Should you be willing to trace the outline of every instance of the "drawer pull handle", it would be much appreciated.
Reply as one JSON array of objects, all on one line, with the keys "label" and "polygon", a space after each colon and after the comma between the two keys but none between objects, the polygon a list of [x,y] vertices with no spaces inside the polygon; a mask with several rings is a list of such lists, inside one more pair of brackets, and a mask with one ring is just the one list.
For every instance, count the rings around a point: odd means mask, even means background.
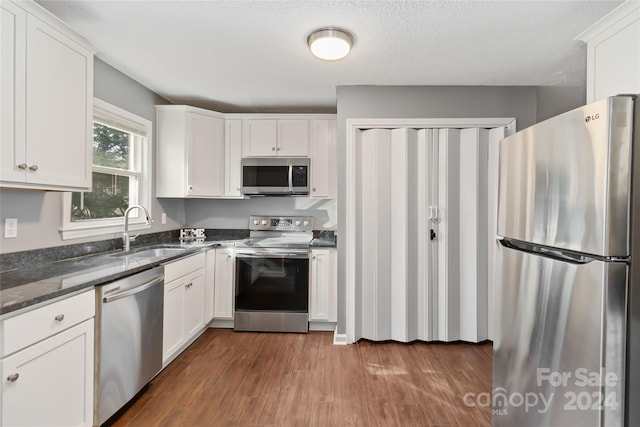
[{"label": "drawer pull handle", "polygon": [[17,373],[15,373],[8,376],[7,379],[10,382],[14,382],[18,380],[19,376],[19,374]]},{"label": "drawer pull handle", "polygon": [[64,320],[64,314],[58,314],[60,315],[56,315],[55,318],[56,321],[60,322]]}]

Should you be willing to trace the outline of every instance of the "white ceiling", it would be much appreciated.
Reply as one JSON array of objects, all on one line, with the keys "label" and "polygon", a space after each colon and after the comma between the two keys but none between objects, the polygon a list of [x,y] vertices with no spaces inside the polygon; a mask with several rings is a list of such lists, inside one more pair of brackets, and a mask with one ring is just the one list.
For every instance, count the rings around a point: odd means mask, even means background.
[{"label": "white ceiling", "polygon": [[[576,86],[585,81],[586,49],[583,43],[572,39],[618,5],[621,1],[387,1],[377,0],[361,1],[281,0],[137,1],[39,0],[38,2],[86,37],[96,48],[98,57],[172,102],[215,108],[223,112],[276,110],[281,111],[335,111],[337,85],[489,85]],[[355,38],[353,50],[346,59],[338,62],[325,62],[315,59],[307,49],[306,38],[311,31],[325,25],[346,28]]]}]

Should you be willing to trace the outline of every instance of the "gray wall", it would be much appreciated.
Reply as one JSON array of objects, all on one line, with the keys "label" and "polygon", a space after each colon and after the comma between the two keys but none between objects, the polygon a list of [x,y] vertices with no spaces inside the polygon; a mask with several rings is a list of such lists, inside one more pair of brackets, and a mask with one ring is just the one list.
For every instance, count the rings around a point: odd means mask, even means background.
[{"label": "gray wall", "polygon": [[[337,90],[337,153],[338,183],[344,183],[346,179],[346,119],[355,118],[460,118],[515,117],[518,130],[534,124],[542,117],[553,115],[584,104],[585,88],[545,88],[538,93],[537,87],[479,87],[445,86],[339,86]],[[346,266],[344,256],[340,256],[338,262],[338,333],[346,333]],[[346,247],[343,239],[346,216],[345,205],[346,192],[343,185],[338,185],[338,252],[344,255]],[[543,107],[539,112],[538,101]]]},{"label": "gray wall", "polygon": [[[14,239],[4,239],[1,232],[0,253],[6,253],[72,244],[95,240],[119,237],[120,233],[84,239],[62,240],[59,231],[61,225],[62,193],[52,192],[11,190],[0,190],[0,218],[18,218],[18,237]],[[94,96],[154,122],[155,133],[155,104],[169,104],[167,101],[104,62],[96,58],[94,62]],[[153,198],[152,215],[155,221],[151,228],[143,232],[148,233],[179,228],[184,222],[184,202],[180,200],[161,200]],[[167,214],[167,224],[162,225],[160,219],[163,212]],[[155,176],[151,187],[155,194]],[[155,165],[155,149],[153,163]]]},{"label": "gray wall", "polygon": [[185,224],[190,227],[201,228],[221,228],[225,229],[242,228],[248,228],[248,219],[250,215],[265,215],[314,216],[314,229],[335,229],[337,222],[336,201],[332,200],[313,199],[306,197],[254,197],[246,200],[186,200],[185,205],[186,217]]},{"label": "gray wall", "polygon": [[570,87],[553,87],[545,86],[537,88],[537,108],[536,121],[539,122],[568,111],[579,107],[585,105],[586,101],[586,86]]}]

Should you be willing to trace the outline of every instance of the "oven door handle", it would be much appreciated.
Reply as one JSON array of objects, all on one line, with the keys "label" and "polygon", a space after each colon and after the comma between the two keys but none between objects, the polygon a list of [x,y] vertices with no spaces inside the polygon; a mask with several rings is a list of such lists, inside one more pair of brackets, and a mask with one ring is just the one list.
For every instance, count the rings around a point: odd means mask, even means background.
[{"label": "oven door handle", "polygon": [[242,252],[236,251],[236,258],[281,258],[304,259],[309,259],[309,251],[288,251],[284,252],[280,251],[266,251],[262,250],[260,251]]},{"label": "oven door handle", "polygon": [[288,166],[288,181],[289,191],[293,193],[293,162],[291,161],[289,161]]}]

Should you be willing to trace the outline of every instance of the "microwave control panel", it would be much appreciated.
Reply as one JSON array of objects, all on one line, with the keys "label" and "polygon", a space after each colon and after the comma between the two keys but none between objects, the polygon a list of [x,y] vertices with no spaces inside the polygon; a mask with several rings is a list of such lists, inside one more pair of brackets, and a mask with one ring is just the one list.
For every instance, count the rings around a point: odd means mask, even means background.
[{"label": "microwave control panel", "polygon": [[307,187],[307,166],[294,166],[292,172],[292,185],[295,187]]}]

